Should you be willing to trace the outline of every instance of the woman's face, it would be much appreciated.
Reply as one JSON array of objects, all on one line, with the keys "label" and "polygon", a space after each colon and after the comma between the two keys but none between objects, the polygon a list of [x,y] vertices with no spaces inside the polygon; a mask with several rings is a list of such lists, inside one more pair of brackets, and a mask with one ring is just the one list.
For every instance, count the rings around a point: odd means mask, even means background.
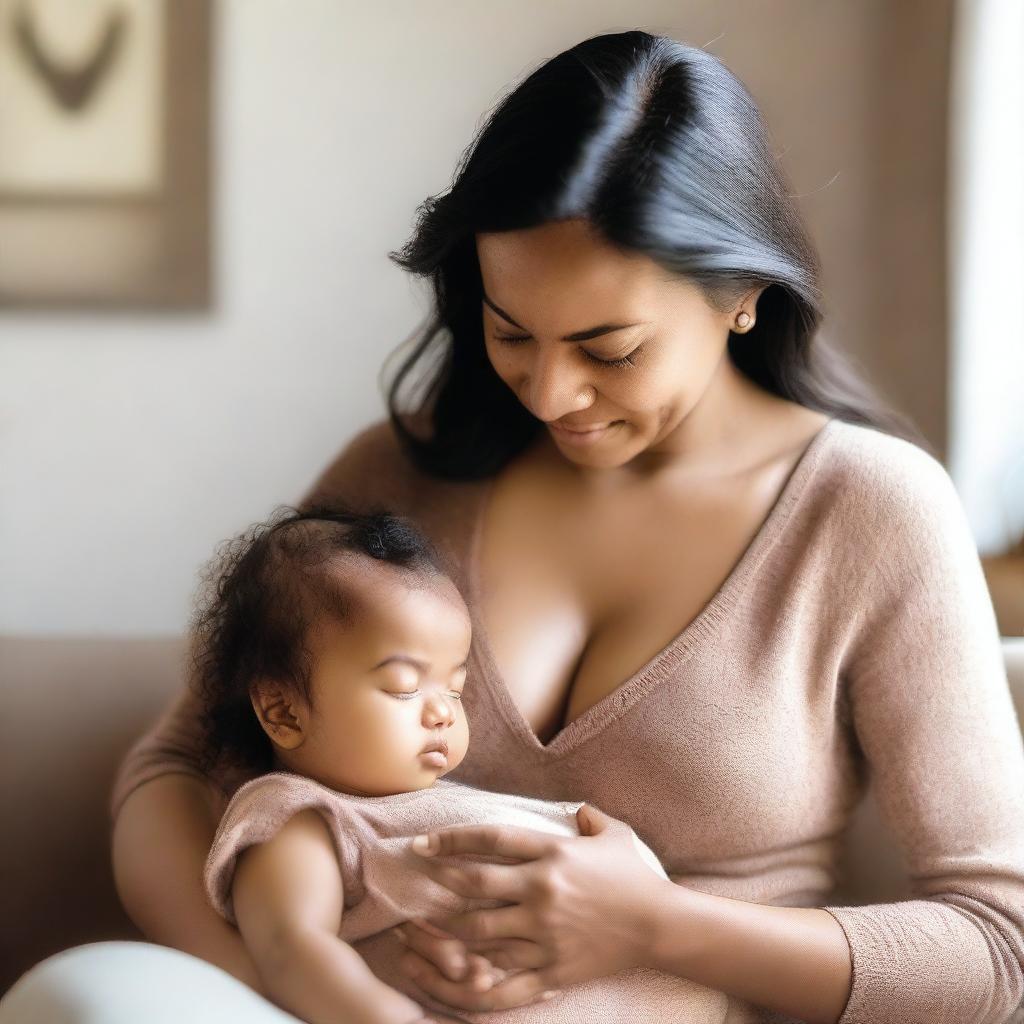
[{"label": "woman's face", "polygon": [[718,402],[725,417],[728,392],[737,390],[739,375],[725,351],[730,329],[741,307],[754,316],[756,293],[724,314],[710,305],[697,285],[670,274],[647,256],[621,251],[597,236],[585,220],[572,219],[523,230],[477,234],[476,239],[484,292],[482,314],[487,353],[496,371],[531,414],[544,421],[561,454],[576,464],[594,467],[621,466],[642,452],[668,452],[686,444],[676,430],[698,403]]},{"label": "woman's face", "polygon": [[[471,638],[470,617],[460,594],[448,577],[414,574],[363,556],[351,556],[360,560],[351,608],[344,625],[325,617],[307,641],[312,655],[313,710],[293,697],[282,697],[271,685],[263,685],[252,703],[274,744],[277,766],[310,777],[335,790],[359,795],[380,796],[426,788],[461,762],[468,746],[468,724],[461,703]],[[425,747],[440,740],[446,747],[446,756],[423,754]]]}]

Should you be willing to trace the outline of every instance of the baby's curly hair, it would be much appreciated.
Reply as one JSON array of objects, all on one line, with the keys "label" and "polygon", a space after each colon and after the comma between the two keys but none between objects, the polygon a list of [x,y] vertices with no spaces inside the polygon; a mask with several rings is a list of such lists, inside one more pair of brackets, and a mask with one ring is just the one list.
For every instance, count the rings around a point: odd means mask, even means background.
[{"label": "baby's curly hair", "polygon": [[320,505],[300,511],[287,506],[278,507],[269,519],[222,543],[204,568],[192,621],[190,685],[202,702],[199,762],[204,774],[226,766],[262,774],[272,769],[273,745],[259,724],[250,700],[250,688],[257,679],[273,679],[312,706],[311,656],[306,642],[310,628],[321,615],[345,622],[351,606],[345,575],[358,570],[341,564],[341,556],[355,552],[414,571],[448,575],[438,551],[408,520],[379,507],[363,513],[345,507]]}]

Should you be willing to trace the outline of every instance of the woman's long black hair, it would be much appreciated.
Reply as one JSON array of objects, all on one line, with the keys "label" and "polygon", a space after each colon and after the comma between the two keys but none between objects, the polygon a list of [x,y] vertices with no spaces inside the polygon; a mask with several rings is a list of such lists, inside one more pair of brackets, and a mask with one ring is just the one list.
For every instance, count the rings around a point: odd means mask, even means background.
[{"label": "woman's long black hair", "polygon": [[[613,245],[649,256],[663,267],[700,285],[709,302],[724,311],[758,285],[768,285],[758,300],[756,326],[745,334],[729,334],[728,351],[736,367],[765,390],[826,414],[925,443],[907,419],[885,408],[845,358],[815,337],[821,318],[818,259],[774,155],[763,117],[744,85],[713,55],[670,38],[635,30],[590,37],[539,66],[497,105],[462,157],[450,190],[419,205],[414,236],[389,258],[415,275],[431,277],[434,313],[387,386],[389,412],[396,431],[413,463],[432,475],[466,480],[492,475],[526,446],[541,426],[493,370],[485,350],[482,323],[482,287],[474,234],[532,227],[567,218],[585,218]],[[405,414],[417,414],[428,426],[427,435],[409,430]]]}]

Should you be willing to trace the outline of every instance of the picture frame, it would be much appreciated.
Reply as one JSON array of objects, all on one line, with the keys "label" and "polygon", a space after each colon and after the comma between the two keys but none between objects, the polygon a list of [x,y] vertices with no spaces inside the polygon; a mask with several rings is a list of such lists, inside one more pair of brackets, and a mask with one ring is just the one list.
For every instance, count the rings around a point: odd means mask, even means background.
[{"label": "picture frame", "polygon": [[210,0],[0,0],[0,308],[208,308],[212,299],[210,105],[212,49]]}]

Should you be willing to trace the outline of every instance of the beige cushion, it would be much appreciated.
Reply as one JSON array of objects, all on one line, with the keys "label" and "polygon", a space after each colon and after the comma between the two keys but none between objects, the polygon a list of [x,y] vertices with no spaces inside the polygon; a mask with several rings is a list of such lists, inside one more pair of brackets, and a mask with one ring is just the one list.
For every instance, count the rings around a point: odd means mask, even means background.
[{"label": "beige cushion", "polygon": [[179,660],[185,644],[180,639],[0,638],[0,671],[3,681],[4,708],[0,718],[0,744],[8,770],[0,773],[0,789],[5,827],[0,849],[0,922],[0,992],[4,992],[25,969],[54,952],[73,945],[101,939],[142,937],[120,909],[113,885],[109,853],[108,794],[118,762],[136,737],[151,723],[180,684]]}]

